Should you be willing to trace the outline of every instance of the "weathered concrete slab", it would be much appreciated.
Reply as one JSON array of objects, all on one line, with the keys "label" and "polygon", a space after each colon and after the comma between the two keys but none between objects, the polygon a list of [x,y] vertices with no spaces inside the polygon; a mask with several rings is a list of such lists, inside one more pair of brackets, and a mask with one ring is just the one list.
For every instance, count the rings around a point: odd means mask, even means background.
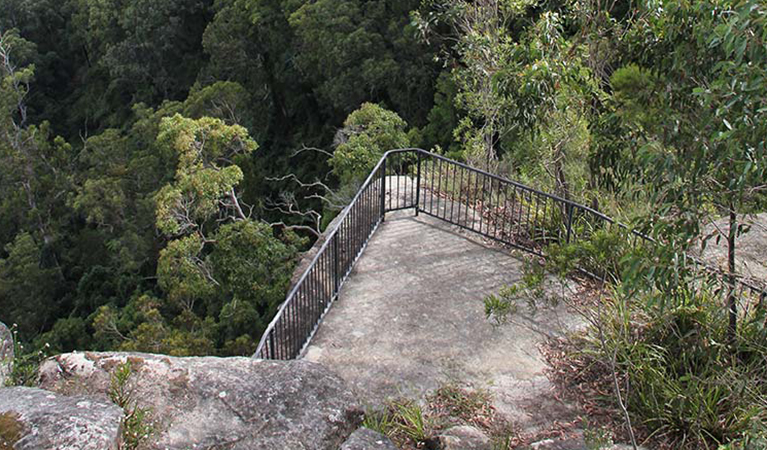
[{"label": "weathered concrete slab", "polygon": [[487,245],[471,234],[461,233],[443,222],[422,215],[416,219],[411,211],[389,215],[369,244],[305,354],[305,359],[318,362],[334,370],[347,381],[373,406],[395,397],[423,398],[427,392],[449,382],[465,383],[489,389],[494,395],[497,410],[526,430],[534,430],[556,419],[561,421],[569,416],[568,408],[553,398],[550,384],[544,373],[545,364],[537,348],[547,333],[558,333],[577,321],[561,307],[540,312],[533,317],[520,317],[512,323],[495,328],[485,317],[482,297],[521,279],[523,262],[506,251]]}]

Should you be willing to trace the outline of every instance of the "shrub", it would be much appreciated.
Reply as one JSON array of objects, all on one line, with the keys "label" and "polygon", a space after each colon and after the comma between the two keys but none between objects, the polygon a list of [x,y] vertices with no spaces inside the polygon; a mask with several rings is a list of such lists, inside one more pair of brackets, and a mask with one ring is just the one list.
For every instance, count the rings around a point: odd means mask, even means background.
[{"label": "shrub", "polygon": [[677,449],[707,449],[725,445],[731,448],[763,441],[767,436],[764,432],[767,421],[767,346],[763,311],[744,319],[734,350],[727,343],[727,327],[726,312],[717,297],[703,286],[679,291],[672,299],[665,299],[666,308],[660,309],[653,306],[659,302],[653,296],[670,295],[653,292],[637,297],[627,297],[625,292],[616,291],[616,299],[602,305],[598,325],[591,328],[580,355],[589,355],[599,364],[615,354],[617,378],[625,381],[624,399],[634,423],[655,439]]}]

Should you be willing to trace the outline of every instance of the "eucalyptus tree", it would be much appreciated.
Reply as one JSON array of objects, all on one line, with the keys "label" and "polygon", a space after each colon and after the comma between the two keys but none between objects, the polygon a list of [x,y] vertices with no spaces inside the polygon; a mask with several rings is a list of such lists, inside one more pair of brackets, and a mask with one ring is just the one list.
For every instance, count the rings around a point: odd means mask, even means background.
[{"label": "eucalyptus tree", "polygon": [[243,180],[243,173],[236,161],[254,152],[258,147],[244,128],[238,125],[226,125],[222,120],[204,117],[196,120],[177,115],[161,120],[158,144],[178,160],[174,180],[158,191],[155,197],[158,230],[171,239],[160,254],[157,271],[158,281],[172,307],[194,324],[203,320],[214,320],[223,326],[220,345],[233,351],[252,351],[256,339],[284,296],[298,242],[289,232],[282,240],[276,238],[270,226],[251,217],[251,211],[241,200],[236,186]]},{"label": "eucalyptus tree", "polygon": [[[683,252],[701,235],[701,225],[718,215],[728,216],[728,230],[716,230],[715,236],[703,236],[703,242],[712,237],[725,239],[728,247],[727,275],[733,284],[736,277],[736,237],[747,229],[741,218],[742,214],[764,209],[767,186],[767,109],[765,105],[767,58],[767,12],[763,3],[755,1],[732,1],[712,2],[703,0],[690,3],[673,3],[656,10],[634,28],[628,38],[627,47],[636,57],[637,64],[624,66],[613,74],[615,114],[628,133],[619,139],[641,145],[637,161],[641,170],[640,178],[652,189],[655,208],[647,228],[666,241],[678,242]],[[730,340],[736,337],[737,305],[735,295],[731,293],[728,298]]]},{"label": "eucalyptus tree", "polygon": [[365,103],[358,109],[350,114],[344,122],[344,127],[338,132],[338,144],[329,163],[343,184],[361,183],[387,150],[410,147],[409,138],[406,129],[407,123],[394,112],[385,109],[378,105],[370,103]]},{"label": "eucalyptus tree", "polygon": [[4,248],[0,253],[0,314],[5,322],[18,323],[24,339],[30,338],[52,324],[60,305],[55,304],[56,295],[61,287],[63,272],[60,262],[59,247],[64,236],[63,229],[70,214],[65,201],[72,188],[70,175],[71,147],[60,137],[53,138],[48,124],[33,125],[29,123],[27,99],[34,77],[34,65],[28,62],[36,54],[34,45],[20,37],[17,30],[0,30],[0,190],[2,194],[0,201],[0,245]]}]

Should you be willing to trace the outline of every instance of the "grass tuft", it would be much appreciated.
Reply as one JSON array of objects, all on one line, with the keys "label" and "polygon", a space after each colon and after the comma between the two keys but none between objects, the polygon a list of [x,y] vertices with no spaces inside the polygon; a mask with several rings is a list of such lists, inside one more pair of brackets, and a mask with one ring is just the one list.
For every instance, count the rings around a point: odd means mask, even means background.
[{"label": "grass tuft", "polygon": [[21,439],[24,429],[23,424],[18,420],[18,416],[13,413],[2,413],[0,416],[0,450],[14,450],[14,445]]}]

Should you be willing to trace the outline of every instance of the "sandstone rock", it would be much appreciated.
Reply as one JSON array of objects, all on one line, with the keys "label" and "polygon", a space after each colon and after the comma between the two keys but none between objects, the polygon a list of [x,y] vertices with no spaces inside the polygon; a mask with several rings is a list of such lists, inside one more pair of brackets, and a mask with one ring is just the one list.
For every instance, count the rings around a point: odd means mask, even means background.
[{"label": "sandstone rock", "polygon": [[367,428],[360,428],[351,435],[341,447],[340,450],[397,450],[397,449],[388,437]]},{"label": "sandstone rock", "polygon": [[[764,283],[767,278],[767,261],[764,257],[767,253],[767,213],[738,217],[740,222],[750,226],[750,231],[738,237],[736,243],[736,270],[748,280]],[[728,218],[723,218],[705,226],[703,231],[705,235],[715,234],[716,230],[721,230],[725,235],[717,242],[715,237],[709,240],[704,251],[699,252],[699,256],[708,263],[725,271],[727,270],[728,250],[726,235],[729,228]]]},{"label": "sandstone rock", "polygon": [[251,449],[328,449],[337,450],[346,437],[357,427],[361,414],[355,398],[340,379],[319,365],[304,361],[270,361],[241,357],[226,358],[208,357],[190,357],[186,358],[134,353],[71,353],[57,356],[44,362],[40,369],[41,387],[69,395],[87,393],[104,397],[109,390],[110,374],[129,361],[133,372],[127,389],[140,408],[148,408],[156,430],[149,440],[148,448],[175,450],[225,448],[232,450]]},{"label": "sandstone rock", "polygon": [[462,425],[450,428],[443,432],[438,438],[441,446],[440,448],[444,450],[492,450],[492,443],[489,437],[481,431],[474,427]]},{"label": "sandstone rock", "polygon": [[584,441],[582,435],[578,434],[577,436],[567,436],[554,439],[545,439],[534,443],[530,445],[530,450],[588,450],[589,448]]},{"label": "sandstone rock", "polygon": [[123,410],[112,403],[105,402],[89,397],[68,397],[33,388],[21,387],[11,387],[0,390],[0,448],[12,448],[16,450],[118,450],[120,443]]},{"label": "sandstone rock", "polygon": [[0,388],[4,387],[11,374],[14,355],[14,350],[13,339],[10,331],[4,324],[0,322]]},{"label": "sandstone rock", "polygon": [[[593,445],[588,445],[583,438],[582,432],[576,431],[575,433],[554,439],[545,439],[534,443],[530,445],[530,450],[588,450],[595,447]],[[626,444],[614,444],[603,448],[603,450],[633,450],[633,446]],[[645,447],[639,446],[637,450],[647,450]]]}]

